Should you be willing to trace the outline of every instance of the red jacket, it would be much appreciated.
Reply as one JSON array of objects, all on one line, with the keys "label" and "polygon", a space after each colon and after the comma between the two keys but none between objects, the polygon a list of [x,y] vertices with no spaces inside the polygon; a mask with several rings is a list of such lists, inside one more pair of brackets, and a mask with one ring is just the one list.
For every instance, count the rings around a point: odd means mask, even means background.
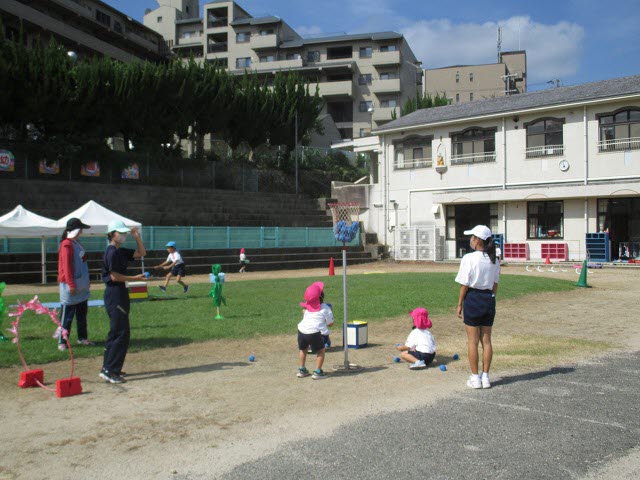
[{"label": "red jacket", "polygon": [[70,289],[75,289],[76,287],[74,279],[74,275],[73,254],[74,250],[73,241],[69,239],[64,239],[60,245],[58,255],[58,283],[66,283]]}]

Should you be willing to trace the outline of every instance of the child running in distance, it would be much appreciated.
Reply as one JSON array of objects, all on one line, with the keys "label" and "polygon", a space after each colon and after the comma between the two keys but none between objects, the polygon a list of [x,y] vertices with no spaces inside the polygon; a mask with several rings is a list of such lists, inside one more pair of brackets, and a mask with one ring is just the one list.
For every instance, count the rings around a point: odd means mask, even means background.
[{"label": "child running in distance", "polygon": [[181,280],[186,274],[186,270],[184,261],[181,255],[177,250],[176,242],[170,241],[165,245],[169,254],[166,261],[159,265],[158,268],[164,268],[164,270],[170,270],[165,277],[165,281],[163,286],[159,286],[160,290],[166,293],[166,289],[172,276],[177,276],[177,282],[183,287],[183,291],[185,294],[189,291],[189,286]]}]

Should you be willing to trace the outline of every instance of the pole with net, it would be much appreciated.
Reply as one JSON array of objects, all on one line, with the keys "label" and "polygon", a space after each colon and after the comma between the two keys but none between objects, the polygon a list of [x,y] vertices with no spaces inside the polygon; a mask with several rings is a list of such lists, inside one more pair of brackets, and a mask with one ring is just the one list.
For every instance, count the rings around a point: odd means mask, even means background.
[{"label": "pole with net", "polygon": [[335,203],[328,205],[332,213],[334,235],[337,241],[342,242],[343,296],[343,336],[344,364],[342,368],[346,371],[358,367],[349,363],[348,354],[348,306],[347,283],[347,243],[351,242],[357,235],[359,231],[359,203]]}]

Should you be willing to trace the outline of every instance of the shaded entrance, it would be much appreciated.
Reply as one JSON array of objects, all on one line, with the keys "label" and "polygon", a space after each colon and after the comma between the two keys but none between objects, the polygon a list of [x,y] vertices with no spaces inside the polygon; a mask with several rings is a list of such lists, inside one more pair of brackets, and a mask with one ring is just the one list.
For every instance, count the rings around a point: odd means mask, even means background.
[{"label": "shaded entrance", "polygon": [[469,230],[479,224],[490,226],[491,224],[492,210],[491,206],[494,205],[497,214],[497,204],[468,204],[464,205],[448,205],[447,210],[448,224],[451,219],[454,219],[455,229],[456,251],[456,258],[460,258],[471,251],[469,243],[470,237],[464,235],[464,230]]},{"label": "shaded entrance", "polygon": [[600,231],[604,231],[609,230],[611,245],[611,254],[612,260],[626,260],[640,257],[640,197],[627,197],[625,198],[620,198],[598,199],[598,226]]}]

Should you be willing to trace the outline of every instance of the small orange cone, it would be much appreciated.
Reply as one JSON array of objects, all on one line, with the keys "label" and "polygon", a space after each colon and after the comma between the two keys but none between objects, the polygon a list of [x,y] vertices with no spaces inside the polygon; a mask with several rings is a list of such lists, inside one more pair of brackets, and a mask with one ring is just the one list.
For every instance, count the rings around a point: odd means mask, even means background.
[{"label": "small orange cone", "polygon": [[328,276],[335,276],[334,260],[332,256],[330,259],[329,270]]},{"label": "small orange cone", "polygon": [[550,265],[551,264],[550,257],[551,256],[547,255],[545,260],[545,264],[548,265]]}]

